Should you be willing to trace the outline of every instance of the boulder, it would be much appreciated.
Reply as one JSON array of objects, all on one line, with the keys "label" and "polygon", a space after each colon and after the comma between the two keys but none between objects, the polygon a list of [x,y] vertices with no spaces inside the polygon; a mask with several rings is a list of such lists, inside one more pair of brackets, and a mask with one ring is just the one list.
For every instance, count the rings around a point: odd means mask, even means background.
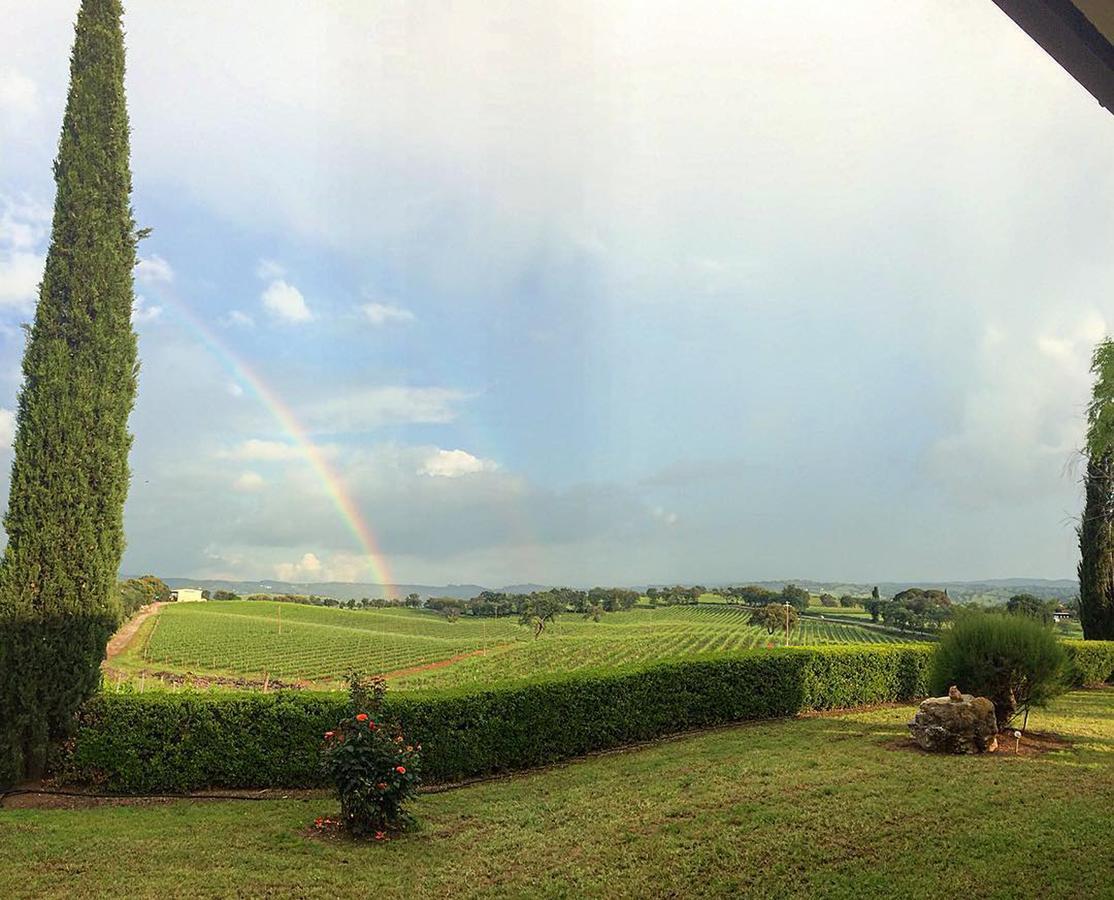
[{"label": "boulder", "polygon": [[993,703],[989,699],[960,693],[954,685],[946,697],[929,698],[923,701],[908,726],[913,739],[924,749],[936,752],[959,753],[981,753],[995,750],[997,746],[997,725]]}]

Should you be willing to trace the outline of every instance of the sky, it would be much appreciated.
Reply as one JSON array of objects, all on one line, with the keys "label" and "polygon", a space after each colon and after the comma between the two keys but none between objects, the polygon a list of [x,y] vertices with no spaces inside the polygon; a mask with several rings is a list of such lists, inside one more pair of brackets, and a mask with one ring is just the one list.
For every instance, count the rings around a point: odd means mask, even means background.
[{"label": "sky", "polygon": [[[1114,118],[988,0],[732,2],[332,2],[195,0],[188,5],[132,0],[125,14],[135,218],[154,232],[140,246],[134,318],[142,356],[123,573],[202,578],[481,583],[634,584],[800,578],[857,582],[1073,576],[1089,354],[1114,319]],[[6,496],[24,324],[32,318],[53,203],[52,163],[64,104],[76,1],[0,2],[0,495]]]}]

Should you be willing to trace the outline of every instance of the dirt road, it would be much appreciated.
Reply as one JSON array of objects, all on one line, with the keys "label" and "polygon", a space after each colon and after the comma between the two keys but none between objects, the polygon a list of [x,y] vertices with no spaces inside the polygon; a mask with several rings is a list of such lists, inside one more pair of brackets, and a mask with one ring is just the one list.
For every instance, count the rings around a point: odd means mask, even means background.
[{"label": "dirt road", "polygon": [[112,636],[108,643],[106,657],[109,660],[118,655],[126,648],[143,622],[149,617],[158,613],[165,603],[161,602],[155,602],[142,608]]}]

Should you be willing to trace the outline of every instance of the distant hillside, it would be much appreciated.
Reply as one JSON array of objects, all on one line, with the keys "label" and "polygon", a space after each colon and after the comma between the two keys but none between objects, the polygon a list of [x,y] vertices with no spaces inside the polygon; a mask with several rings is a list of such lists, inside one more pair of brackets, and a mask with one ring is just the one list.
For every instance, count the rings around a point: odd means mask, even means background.
[{"label": "distant hillside", "polygon": [[929,580],[898,582],[854,583],[812,581],[808,579],[790,579],[786,581],[755,582],[762,586],[780,590],[787,583],[794,583],[815,593],[827,592],[839,596],[843,594],[867,595],[876,584],[882,597],[888,597],[912,587],[946,589],[953,601],[960,602],[1000,603],[1019,593],[1028,593],[1042,598],[1066,600],[1078,596],[1078,581],[1071,579],[1002,578],[977,581],[937,581]]},{"label": "distant hillside", "polygon": [[[382,585],[370,583],[323,582],[298,583],[275,580],[247,581],[236,581],[213,579],[176,578],[164,578],[170,588],[195,587],[212,591],[219,590],[232,591],[242,596],[256,593],[314,595],[331,597],[340,600],[384,597],[388,594]],[[400,584],[395,587],[396,596],[404,596],[410,593],[417,593],[423,597],[444,596],[467,599],[479,594],[484,588],[478,585],[464,584],[437,586],[414,584]]]},{"label": "distant hillside", "polygon": [[[1069,599],[1078,595],[1078,583],[1073,579],[1049,579],[1006,578],[978,581],[935,581],[877,582],[882,596],[891,596],[910,587],[946,589],[954,601],[963,602],[999,603],[1018,593],[1028,593],[1044,598]],[[166,578],[166,582],[171,588],[194,587],[203,589],[233,591],[242,596],[255,593],[290,594],[313,594],[342,600],[386,597],[383,585],[370,583],[324,582],[298,583],[273,580],[249,581],[233,581],[214,579]],[[873,583],[824,582],[807,579],[789,579],[774,581],[734,581],[729,584],[757,584],[779,591],[786,583],[794,583],[815,593],[867,595],[871,590]],[[396,593],[401,596],[414,592],[425,598],[437,596],[470,599],[489,587],[473,584],[425,585],[419,584],[401,584],[396,586]],[[552,585],[524,583],[493,588],[506,593],[527,593],[546,589]],[[648,585],[633,585],[637,589],[644,590]]]}]

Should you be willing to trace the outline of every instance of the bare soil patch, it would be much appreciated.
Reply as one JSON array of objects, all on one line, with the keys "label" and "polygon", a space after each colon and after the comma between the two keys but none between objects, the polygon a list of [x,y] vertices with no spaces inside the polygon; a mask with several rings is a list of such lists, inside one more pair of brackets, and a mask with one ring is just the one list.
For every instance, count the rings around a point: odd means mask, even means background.
[{"label": "bare soil patch", "polygon": [[[1072,749],[1073,745],[1070,740],[1048,732],[1024,732],[1019,740],[1015,738],[1012,730],[1007,730],[998,733],[998,745],[996,750],[982,754],[974,754],[980,756],[1002,758],[1025,757],[1035,757],[1054,751]],[[882,745],[888,750],[912,752],[927,755],[948,755],[934,753],[923,748],[910,737],[903,737],[887,741]]]},{"label": "bare soil patch", "polygon": [[302,800],[306,802],[320,800],[329,796],[329,792],[321,789],[283,789],[277,788],[245,790],[231,789],[199,791],[186,794],[130,795],[117,795],[98,793],[95,788],[60,788],[49,782],[34,782],[21,785],[0,795],[0,809],[42,809],[75,810],[106,806],[149,806],[179,802],[185,800]]},{"label": "bare soil patch", "polygon": [[458,654],[445,659],[383,673],[382,678],[396,678],[447,667],[466,658],[484,655],[490,650],[496,650],[509,645],[505,644],[499,644],[491,647]]}]

